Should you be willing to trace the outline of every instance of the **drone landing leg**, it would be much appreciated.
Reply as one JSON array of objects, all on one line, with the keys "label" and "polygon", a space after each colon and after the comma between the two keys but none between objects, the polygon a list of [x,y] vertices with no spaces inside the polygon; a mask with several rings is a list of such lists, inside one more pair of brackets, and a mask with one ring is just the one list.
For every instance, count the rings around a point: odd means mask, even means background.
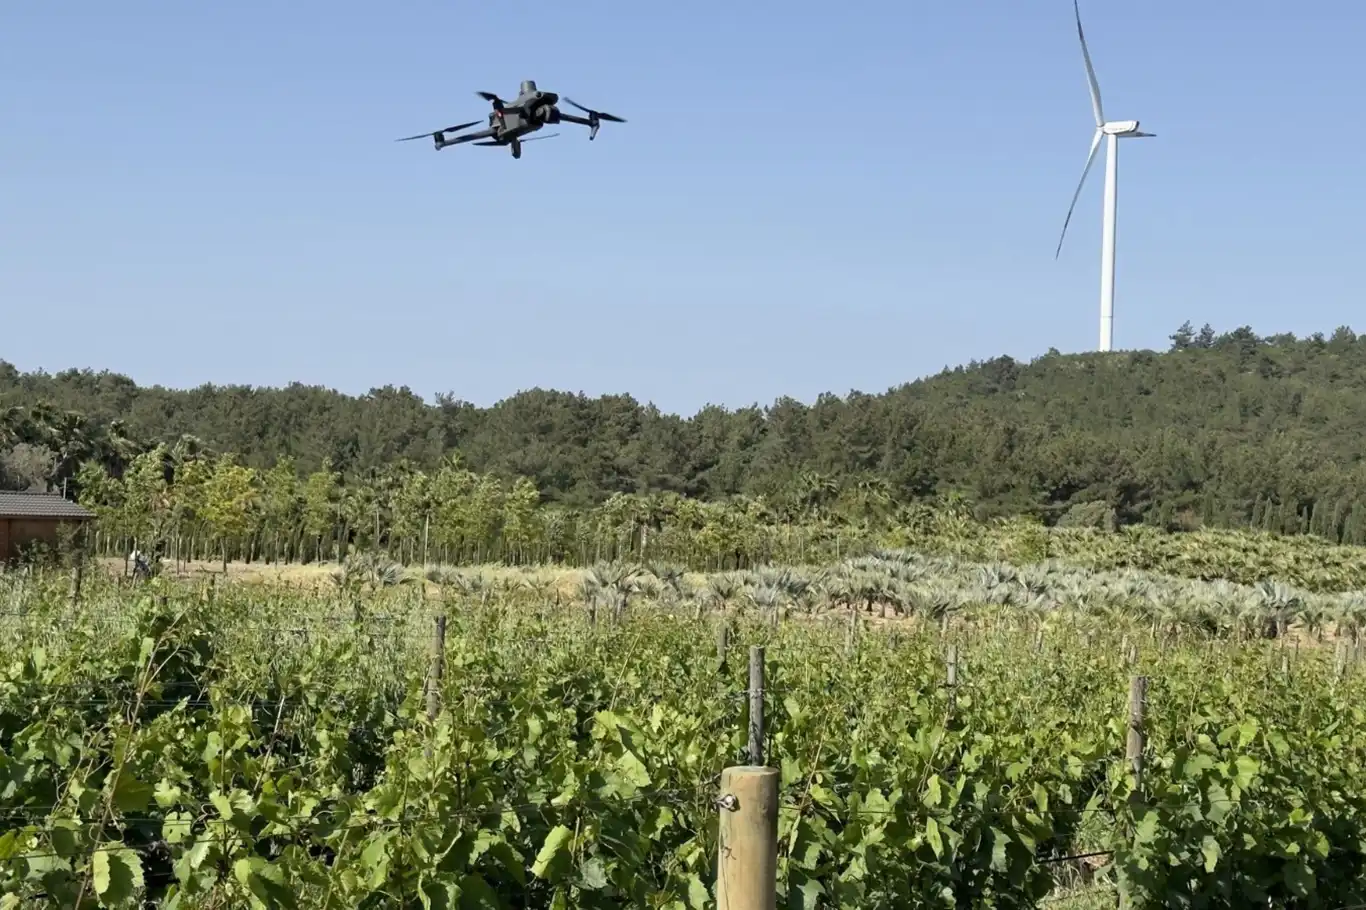
[{"label": "drone landing leg", "polygon": [[514,138],[510,143],[512,157],[515,159],[519,159],[522,153],[521,142]]}]

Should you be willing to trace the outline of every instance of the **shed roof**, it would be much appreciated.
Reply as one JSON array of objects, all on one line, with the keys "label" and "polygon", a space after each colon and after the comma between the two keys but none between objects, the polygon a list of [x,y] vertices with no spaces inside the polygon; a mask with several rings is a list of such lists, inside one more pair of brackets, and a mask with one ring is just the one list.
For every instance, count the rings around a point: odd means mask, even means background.
[{"label": "shed roof", "polygon": [[65,498],[59,494],[0,492],[0,519],[19,518],[76,520],[91,519],[95,517],[91,511]]}]

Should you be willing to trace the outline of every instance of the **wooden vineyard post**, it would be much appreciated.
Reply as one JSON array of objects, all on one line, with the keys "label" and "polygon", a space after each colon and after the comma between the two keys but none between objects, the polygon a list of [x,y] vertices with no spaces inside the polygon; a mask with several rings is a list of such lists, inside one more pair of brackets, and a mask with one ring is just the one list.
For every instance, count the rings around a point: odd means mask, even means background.
[{"label": "wooden vineyard post", "polygon": [[443,612],[436,617],[431,656],[431,666],[428,680],[426,704],[427,716],[429,720],[435,720],[440,708],[440,684],[444,674],[444,657],[447,617]]},{"label": "wooden vineyard post", "polygon": [[722,772],[721,785],[716,894],[718,910],[776,910],[777,846],[778,801],[780,772],[775,768],[751,767],[728,767]]},{"label": "wooden vineyard post", "polygon": [[[426,714],[429,722],[434,722],[440,710],[440,696],[441,682],[444,675],[444,657],[447,616],[442,612],[436,618],[432,645],[431,666],[426,685]],[[431,757],[432,747],[429,741],[426,751],[427,758]]]},{"label": "wooden vineyard post", "polygon": [[716,638],[717,669],[719,674],[724,674],[727,669],[727,655],[729,640],[729,626],[724,620],[717,629]]},{"label": "wooden vineyard post", "polygon": [[760,767],[764,765],[764,755],[765,733],[764,726],[765,648],[761,646],[751,646],[750,651],[748,696],[749,704],[748,737],[748,751],[751,766]]},{"label": "wooden vineyard post", "polygon": [[948,646],[946,679],[948,694],[948,708],[951,715],[956,709],[956,689],[958,681],[958,647],[955,643]]},{"label": "wooden vineyard post", "polygon": [[[1131,679],[1129,694],[1128,729],[1126,747],[1126,760],[1135,775],[1134,796],[1137,796],[1141,785],[1144,761],[1143,760],[1145,744],[1144,719],[1148,685],[1148,677],[1135,675]],[[1122,910],[1129,910],[1130,903],[1122,892],[1119,896],[1118,907]]]},{"label": "wooden vineyard post", "polygon": [[71,579],[69,596],[71,608],[73,612],[77,610],[79,606],[82,582],[83,563],[79,555],[71,571]]},{"label": "wooden vineyard post", "polygon": [[1129,695],[1129,716],[1126,749],[1126,758],[1135,776],[1135,789],[1140,788],[1143,769],[1143,756],[1145,743],[1144,718],[1148,684],[1148,678],[1144,676],[1133,676],[1131,680]]}]

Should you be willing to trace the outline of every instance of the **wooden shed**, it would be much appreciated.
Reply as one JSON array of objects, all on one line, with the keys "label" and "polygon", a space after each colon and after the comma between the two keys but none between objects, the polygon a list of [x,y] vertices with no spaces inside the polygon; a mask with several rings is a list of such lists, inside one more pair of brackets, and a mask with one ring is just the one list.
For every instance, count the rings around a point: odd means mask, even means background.
[{"label": "wooden shed", "polygon": [[63,525],[84,524],[95,517],[92,512],[58,494],[0,492],[0,561],[17,560],[25,549],[35,543],[42,543],[56,551],[59,541],[59,530]]}]

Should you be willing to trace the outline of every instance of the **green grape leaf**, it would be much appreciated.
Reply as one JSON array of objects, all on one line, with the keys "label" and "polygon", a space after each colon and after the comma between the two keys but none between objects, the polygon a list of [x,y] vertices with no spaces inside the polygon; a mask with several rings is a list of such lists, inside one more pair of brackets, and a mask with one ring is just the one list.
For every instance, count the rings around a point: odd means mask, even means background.
[{"label": "green grape leaf", "polygon": [[558,861],[567,853],[573,834],[571,829],[563,825],[558,825],[548,833],[532,867],[532,874],[539,879],[550,879],[553,874],[552,866],[563,866]]},{"label": "green grape leaf", "polygon": [[119,907],[129,905],[144,887],[144,876],[140,857],[134,850],[116,844],[104,846],[96,850],[92,859],[92,885],[103,907]]}]

